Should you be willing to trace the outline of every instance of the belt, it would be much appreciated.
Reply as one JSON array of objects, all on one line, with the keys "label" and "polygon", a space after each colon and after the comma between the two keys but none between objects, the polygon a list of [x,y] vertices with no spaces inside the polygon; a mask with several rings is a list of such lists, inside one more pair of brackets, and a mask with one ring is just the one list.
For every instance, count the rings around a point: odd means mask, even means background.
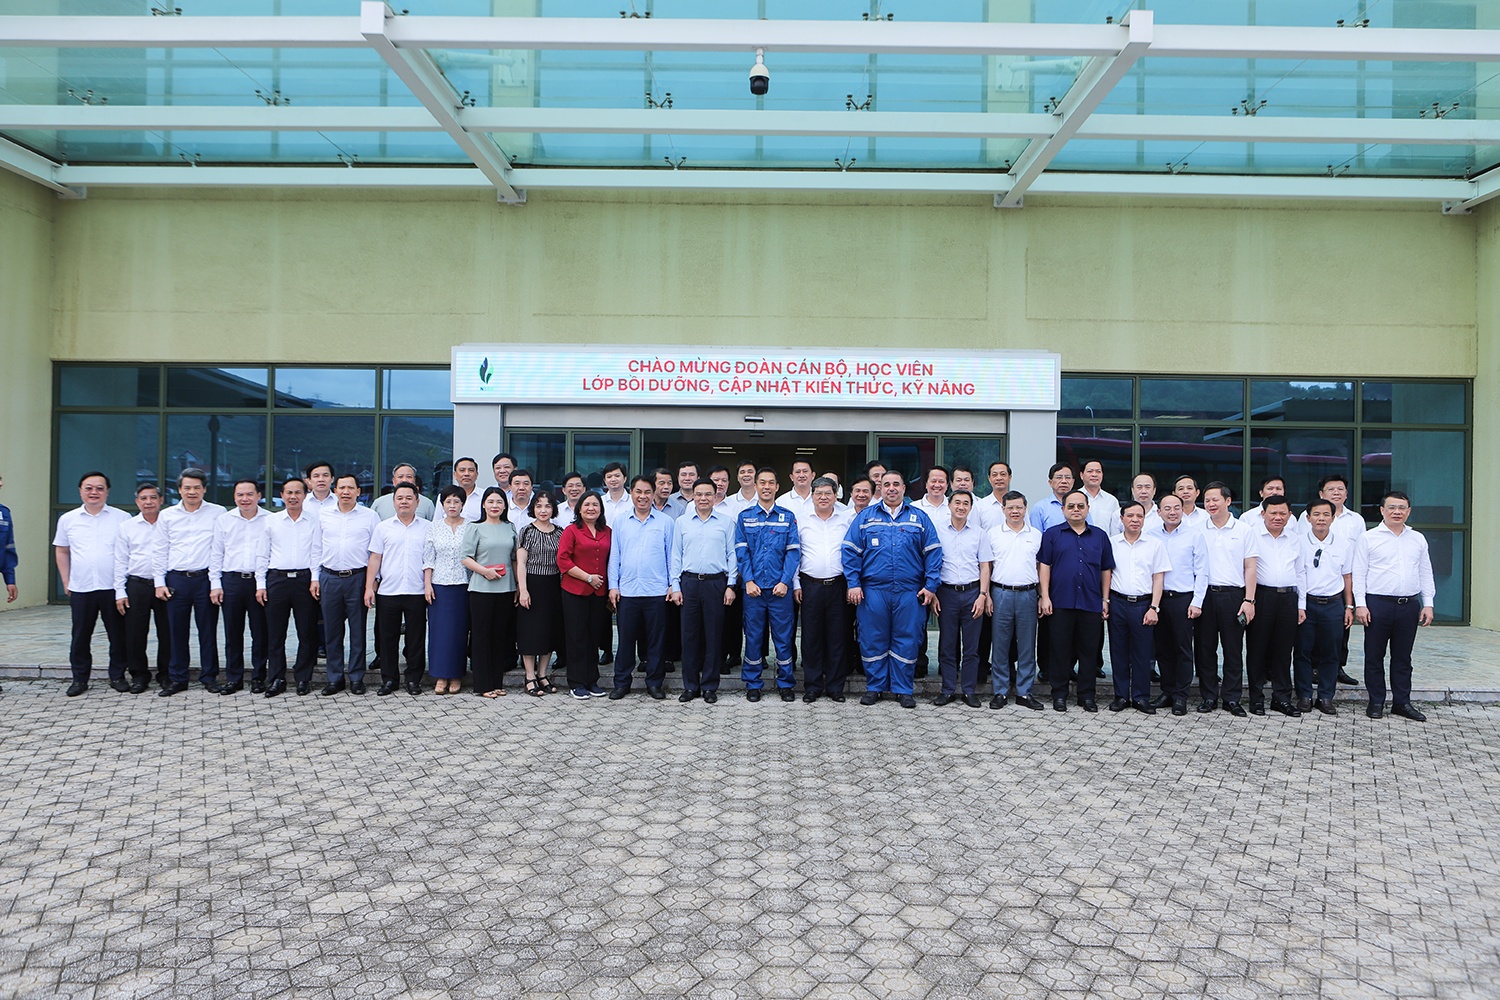
[{"label": "belt", "polygon": [[366,571],[367,567],[360,567],[352,569],[336,569],[324,566],[320,568],[323,574],[339,577],[347,578]]},{"label": "belt", "polygon": [[1343,594],[1325,595],[1307,595],[1307,601],[1320,604],[1342,603],[1343,599]]},{"label": "belt", "polygon": [[134,575],[128,575],[127,580],[136,580],[148,583],[154,584],[153,578],[144,576]]},{"label": "belt", "polygon": [[845,578],[842,575],[824,578],[820,578],[808,575],[799,573],[799,577],[804,581],[809,583],[813,583],[825,586],[829,586],[845,582]]},{"label": "belt", "polygon": [[1245,589],[1244,585],[1236,586],[1211,585],[1207,588],[1210,593],[1233,593],[1238,592],[1242,593]]},{"label": "belt", "polygon": [[979,581],[975,580],[967,583],[959,584],[940,583],[940,587],[959,592],[964,592],[979,587]]},{"label": "belt", "polygon": [[1286,594],[1293,594],[1297,591],[1295,587],[1278,587],[1258,586],[1257,593]]},{"label": "belt", "polygon": [[245,580],[254,580],[254,573],[249,573],[233,571],[221,572],[221,579],[231,578]]},{"label": "belt", "polygon": [[1112,599],[1118,599],[1128,603],[1138,603],[1150,600],[1151,595],[1149,594],[1131,596],[1123,594],[1119,592],[1111,590],[1110,595]]},{"label": "belt", "polygon": [[275,576],[287,579],[296,579],[302,574],[310,574],[310,569],[305,568],[301,569],[269,569],[267,572],[268,576]]},{"label": "belt", "polygon": [[702,581],[718,579],[727,579],[727,572],[707,573],[701,573],[685,572],[680,575],[683,577],[696,579]]},{"label": "belt", "polygon": [[1174,591],[1164,590],[1161,595],[1163,599],[1169,598],[1190,597],[1192,592],[1184,591]]},{"label": "belt", "polygon": [[1400,596],[1394,595],[1366,594],[1367,600],[1370,598],[1377,598],[1392,601],[1398,604],[1405,604],[1420,599],[1420,595]]},{"label": "belt", "polygon": [[195,577],[207,575],[207,569],[187,570],[169,570],[168,573],[174,573],[191,578]]},{"label": "belt", "polygon": [[1001,590],[1015,592],[1025,592],[1037,589],[1038,584],[1034,583],[1023,585],[1008,585],[995,583],[993,587]]}]

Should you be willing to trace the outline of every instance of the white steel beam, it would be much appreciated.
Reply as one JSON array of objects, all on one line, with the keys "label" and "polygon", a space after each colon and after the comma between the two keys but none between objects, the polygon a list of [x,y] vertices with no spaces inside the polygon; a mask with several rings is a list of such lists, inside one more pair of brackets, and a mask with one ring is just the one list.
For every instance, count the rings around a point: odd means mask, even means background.
[{"label": "white steel beam", "polygon": [[1243,25],[1163,25],[1159,25],[1151,56],[1167,58],[1265,58],[1296,60],[1485,62],[1500,61],[1500,30],[1385,28],[1346,29],[1330,25],[1326,27]]},{"label": "white steel beam", "polygon": [[1460,215],[1470,214],[1475,207],[1500,197],[1500,167],[1495,167],[1479,175],[1472,180],[1470,193],[1465,199],[1444,203],[1443,210],[1445,214]]},{"label": "white steel beam", "polygon": [[353,131],[386,132],[440,131],[441,127],[424,107],[400,107],[214,106],[196,105],[0,105],[0,130],[38,129],[84,131]]},{"label": "white steel beam", "polygon": [[1152,43],[1154,19],[1150,10],[1132,10],[1122,19],[1128,33],[1124,46],[1116,56],[1095,57],[1073,83],[1054,114],[1059,118],[1057,130],[1046,140],[1033,140],[1008,172],[1011,180],[1008,190],[996,198],[995,207],[1020,207],[1026,192],[1129,70],[1145,53]]},{"label": "white steel beam", "polygon": [[268,48],[291,47],[338,48],[364,47],[366,43],[360,34],[358,18],[347,16],[297,17],[257,16],[159,17],[127,16],[0,16],[0,47],[209,48]]},{"label": "white steel beam", "polygon": [[83,196],[82,191],[57,180],[57,173],[61,165],[52,160],[0,136],[0,169],[8,170],[51,189],[66,197],[79,198]]},{"label": "white steel beam", "polygon": [[496,145],[486,137],[469,133],[459,121],[456,113],[462,106],[457,94],[427,53],[416,50],[398,50],[387,34],[387,22],[395,20],[383,0],[364,0],[361,4],[360,33],[412,92],[442,128],[495,186],[500,200],[508,204],[524,203],[525,195],[514,187],[509,179],[511,167]]}]

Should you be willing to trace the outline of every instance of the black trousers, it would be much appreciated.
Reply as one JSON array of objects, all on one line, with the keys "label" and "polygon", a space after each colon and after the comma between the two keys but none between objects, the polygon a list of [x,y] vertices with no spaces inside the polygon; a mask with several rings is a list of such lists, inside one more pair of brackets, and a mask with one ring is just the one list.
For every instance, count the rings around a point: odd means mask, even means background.
[{"label": "black trousers", "polygon": [[722,661],[722,643],[725,606],[723,600],[727,585],[727,574],[721,573],[704,576],[684,571],[679,579],[683,602],[680,609],[680,640],[683,687],[685,691],[717,691],[719,686],[719,666]]},{"label": "black trousers", "polygon": [[1191,594],[1185,592],[1162,595],[1159,614],[1154,636],[1154,651],[1160,670],[1162,692],[1175,700],[1186,699],[1193,670],[1193,621],[1187,617],[1187,610],[1191,602]]},{"label": "black trousers", "polygon": [[375,601],[377,612],[377,631],[376,640],[382,678],[386,683],[395,683],[400,681],[400,650],[403,622],[406,636],[407,681],[420,681],[425,672],[427,608],[424,594],[377,595]]},{"label": "black trousers", "polygon": [[1256,615],[1246,629],[1248,685],[1247,698],[1253,704],[1262,704],[1264,684],[1269,680],[1272,690],[1272,698],[1277,701],[1292,701],[1295,696],[1291,673],[1291,662],[1297,634],[1297,596],[1294,589],[1286,593],[1275,593],[1266,587],[1259,587],[1257,593]]},{"label": "black trousers", "polygon": [[221,582],[223,593],[221,609],[225,640],[225,681],[231,685],[243,683],[244,674],[244,630],[248,622],[251,638],[251,674],[253,682],[265,681],[267,661],[267,623],[265,607],[256,600],[256,586],[253,577],[247,578],[235,573],[224,573]]},{"label": "black trousers", "polygon": [[565,666],[568,685],[572,688],[590,688],[597,685],[599,679],[598,650],[607,647],[610,641],[610,614],[607,597],[603,594],[583,596],[562,590],[561,603],[565,640]]},{"label": "black trousers", "polygon": [[850,659],[848,643],[852,640],[851,610],[847,600],[847,582],[841,575],[828,584],[804,575],[798,583],[802,590],[801,612],[802,624],[802,652],[805,692],[811,694],[843,694],[848,676]]},{"label": "black trousers", "polygon": [[[1241,701],[1243,682],[1243,649],[1245,626],[1238,622],[1239,609],[1244,600],[1244,587],[1216,591],[1211,588],[1205,597],[1201,615],[1196,621],[1194,640],[1196,664],[1201,696],[1205,702],[1217,702],[1221,696],[1226,704]],[[1223,675],[1221,684],[1218,666],[1218,651],[1223,646]]]},{"label": "black trousers", "polygon": [[1390,693],[1395,705],[1409,704],[1411,693],[1412,667],[1411,655],[1419,623],[1419,616],[1422,605],[1420,595],[1402,597],[1366,594],[1366,602],[1371,620],[1365,631],[1365,681],[1371,705],[1384,705],[1387,695],[1385,660],[1387,645],[1390,652]]},{"label": "black trousers", "polygon": [[216,684],[219,667],[219,655],[217,637],[219,607],[211,603],[207,573],[206,569],[190,572],[168,570],[165,579],[172,596],[168,599],[168,618],[171,643],[170,678],[173,683],[188,683],[190,656],[189,647],[189,624],[191,618],[197,626],[200,658],[200,681],[206,686]]},{"label": "black trousers", "polygon": [[978,685],[979,667],[978,651],[980,636],[988,623],[982,615],[977,619],[973,617],[973,604],[980,594],[977,583],[962,591],[950,585],[942,584],[939,588],[939,667],[942,694],[951,695],[957,693],[974,694]]},{"label": "black trousers", "polygon": [[1306,621],[1299,626],[1293,662],[1294,686],[1299,698],[1333,700],[1336,690],[1336,680],[1340,665],[1339,644],[1347,633],[1342,626],[1345,610],[1345,596],[1340,593],[1335,595],[1308,595],[1306,599]]},{"label": "black trousers", "polygon": [[126,665],[132,677],[138,680],[149,680],[150,666],[147,655],[147,640],[154,620],[157,641],[156,676],[159,684],[164,685],[169,682],[170,643],[167,619],[167,603],[155,597],[155,588],[152,579],[130,575],[126,581],[126,594],[128,605],[124,615]]},{"label": "black trousers", "polygon": [[645,649],[646,683],[648,688],[662,688],[665,679],[664,648],[667,603],[664,595],[621,597],[617,606],[618,640],[613,683],[616,689],[630,690],[638,646]]},{"label": "black trousers", "polygon": [[299,685],[311,683],[319,641],[317,603],[310,593],[310,571],[306,569],[291,571],[271,569],[267,575],[267,604],[268,682],[285,681],[287,663],[286,648],[289,620],[294,621],[298,644],[293,670],[295,681]]},{"label": "black trousers", "polygon": [[516,596],[514,592],[502,593],[470,591],[470,609],[471,663],[474,677],[475,693],[480,694],[502,688],[504,671],[513,665],[516,646],[515,640]]},{"label": "black trousers", "polygon": [[1112,664],[1111,671],[1115,697],[1135,702],[1149,699],[1151,663],[1156,626],[1145,624],[1144,617],[1150,605],[1149,595],[1138,601],[1128,601],[1121,595],[1112,593],[1110,599],[1110,617],[1108,621],[1108,633]]},{"label": "black trousers", "polygon": [[1050,665],[1052,698],[1066,698],[1073,664],[1078,664],[1077,694],[1080,701],[1095,698],[1097,669],[1101,666],[1100,644],[1104,629],[1102,611],[1086,611],[1056,608],[1048,621],[1049,643],[1052,660]]},{"label": "black trousers", "polygon": [[117,607],[113,589],[83,592],[74,591],[69,594],[71,621],[70,661],[73,679],[86,684],[90,678],[92,666],[92,654],[91,643],[95,625],[101,619],[108,639],[109,671],[110,681],[123,680],[126,668],[123,619]]}]

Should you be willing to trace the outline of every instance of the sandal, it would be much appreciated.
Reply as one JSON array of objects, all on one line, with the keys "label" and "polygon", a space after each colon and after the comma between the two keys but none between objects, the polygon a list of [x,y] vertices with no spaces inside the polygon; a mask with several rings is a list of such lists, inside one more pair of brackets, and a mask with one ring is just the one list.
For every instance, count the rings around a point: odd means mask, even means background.
[{"label": "sandal", "polygon": [[481,696],[486,698],[493,699],[506,696],[506,692],[502,687],[485,692],[483,692]]},{"label": "sandal", "polygon": [[537,678],[538,683],[544,693],[549,694],[557,693],[558,689],[546,675],[542,675]]},{"label": "sandal", "polygon": [[526,679],[525,686],[525,690],[527,694],[536,697],[542,697],[546,692],[542,685],[541,680],[536,678]]}]

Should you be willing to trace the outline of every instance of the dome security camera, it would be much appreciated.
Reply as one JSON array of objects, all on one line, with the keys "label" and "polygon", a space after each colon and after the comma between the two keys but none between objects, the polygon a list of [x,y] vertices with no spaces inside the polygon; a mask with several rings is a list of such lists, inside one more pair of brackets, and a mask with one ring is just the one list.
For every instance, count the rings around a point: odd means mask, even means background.
[{"label": "dome security camera", "polygon": [[763,49],[757,47],[756,54],[756,60],[749,73],[749,82],[750,92],[755,96],[763,96],[768,92],[770,75],[763,59]]}]

